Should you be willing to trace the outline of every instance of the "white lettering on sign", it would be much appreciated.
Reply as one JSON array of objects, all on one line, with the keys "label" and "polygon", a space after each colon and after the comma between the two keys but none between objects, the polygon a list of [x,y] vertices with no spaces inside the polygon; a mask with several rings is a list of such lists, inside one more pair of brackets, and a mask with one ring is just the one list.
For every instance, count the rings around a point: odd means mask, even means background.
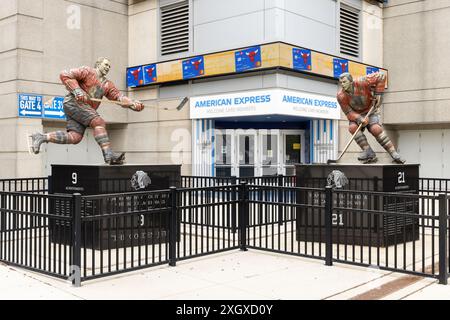
[{"label": "white lettering on sign", "polygon": [[289,115],[312,118],[331,119],[340,119],[340,109],[336,98],[291,90],[277,89],[269,89],[267,90],[252,91],[222,95],[195,97],[191,98],[191,102],[190,115],[191,119],[216,118],[238,116],[277,115]]},{"label": "white lettering on sign", "polygon": [[337,101],[324,100],[320,99],[315,99],[298,96],[294,96],[284,95],[283,98],[283,102],[296,104],[312,106],[331,108],[337,108]]},{"label": "white lettering on sign", "polygon": [[34,109],[36,106],[36,101],[20,101],[20,105],[18,105],[22,108],[27,109]]},{"label": "white lettering on sign", "polygon": [[343,226],[344,225],[343,220],[343,214],[341,213],[342,214],[337,215],[339,214],[332,214],[332,225],[338,225],[339,223],[339,226]]},{"label": "white lettering on sign", "polygon": [[43,98],[42,96],[23,94],[19,94],[18,105],[18,110],[19,116],[30,117],[41,117],[42,115],[42,104]]},{"label": "white lettering on sign", "polygon": [[77,184],[78,180],[77,178],[78,178],[77,174],[78,173],[74,172],[72,174],[72,184]]}]

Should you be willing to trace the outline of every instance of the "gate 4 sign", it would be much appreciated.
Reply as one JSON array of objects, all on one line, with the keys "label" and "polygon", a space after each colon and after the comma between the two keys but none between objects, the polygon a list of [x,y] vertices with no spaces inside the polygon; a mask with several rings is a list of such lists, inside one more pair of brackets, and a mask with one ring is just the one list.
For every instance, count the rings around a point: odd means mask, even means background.
[{"label": "gate 4 sign", "polygon": [[43,116],[44,118],[59,119],[65,119],[65,114],[63,110],[63,103],[64,97],[56,97],[50,101],[49,102],[44,104],[44,109]]},{"label": "gate 4 sign", "polygon": [[18,100],[18,111],[19,117],[25,117],[40,118],[42,115],[42,113],[43,97],[38,95],[20,94],[19,93]]}]

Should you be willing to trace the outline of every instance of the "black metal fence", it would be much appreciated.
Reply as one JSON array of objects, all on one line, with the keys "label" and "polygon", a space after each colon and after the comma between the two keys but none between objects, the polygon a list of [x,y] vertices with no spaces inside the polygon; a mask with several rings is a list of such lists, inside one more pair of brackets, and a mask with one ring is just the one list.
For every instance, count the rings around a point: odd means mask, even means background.
[{"label": "black metal fence", "polygon": [[[428,179],[421,179],[420,194],[408,194],[365,191],[363,185],[356,191],[333,189],[296,187],[295,177],[276,176],[260,178],[215,178],[183,177],[183,188],[177,189],[89,196],[61,196],[44,194],[48,186],[46,178],[12,180],[11,184],[5,182],[0,193],[0,261],[70,280],[74,283],[163,264],[175,266],[177,261],[225,251],[250,248],[324,260],[327,265],[339,262],[436,278],[446,284],[449,272],[448,201],[447,184],[437,180],[431,185]],[[27,192],[14,192],[18,189]]]},{"label": "black metal fence", "polygon": [[[235,177],[216,177],[194,176],[181,176],[181,186],[184,188],[197,188],[218,186],[225,185],[238,185],[244,182],[255,185],[265,185],[291,187],[297,186],[296,176],[287,176],[280,175],[276,176],[256,177],[245,177],[241,178]],[[47,193],[50,179],[47,177],[36,177],[33,178],[0,179],[0,191],[9,192],[18,192]],[[436,195],[442,193],[450,193],[450,179],[440,178],[419,178],[419,193],[426,195]],[[369,185],[376,185],[381,180],[376,177],[369,179],[349,179],[349,185],[348,189],[355,190],[367,190]],[[309,178],[308,182],[312,187],[323,188],[327,183],[326,179],[322,178]],[[128,180],[119,181],[121,185],[119,186],[118,191],[125,190],[130,183]],[[117,184],[116,178],[114,181],[105,181],[105,183],[110,183]]]},{"label": "black metal fence", "polygon": [[0,179],[0,191],[7,192],[18,192],[37,193],[44,194],[48,192],[48,183],[49,179],[46,177],[37,177],[35,178],[27,178],[5,179]]},{"label": "black metal fence", "polygon": [[239,212],[238,204],[239,200],[238,189],[236,185],[226,185],[222,186],[201,188],[187,188],[176,190],[177,199],[176,201],[179,232],[180,236],[177,245],[177,260],[181,260],[208,254],[216,253],[239,248],[241,240],[241,234],[237,232],[241,224],[238,220]]},{"label": "black metal fence", "polygon": [[[444,194],[437,196],[359,191],[338,190],[330,188],[297,188],[254,186],[245,186],[248,190],[244,199],[248,218],[246,239],[248,247],[258,249],[325,260],[327,265],[337,262],[357,265],[436,278],[442,283],[447,283],[448,271],[448,221],[449,215],[448,206],[449,196]],[[258,194],[272,192],[290,194],[281,204],[276,197],[259,200]]]},{"label": "black metal fence", "polygon": [[[299,212],[305,209],[309,210],[312,217],[317,219],[320,224],[323,220],[322,216],[324,209],[324,189],[309,188],[277,187],[243,185],[245,197],[241,200],[245,203],[246,208],[245,212],[248,212],[247,235],[247,243],[249,248],[260,249],[269,251],[320,259],[325,259],[325,255],[322,233],[303,242],[298,241],[295,233],[299,230],[297,218],[301,216]],[[319,201],[316,203],[309,203],[305,201],[299,201],[300,199],[305,200],[304,195],[307,199],[311,197]],[[309,228],[308,223],[308,218],[306,215],[306,223],[305,227]]]},{"label": "black metal fence", "polygon": [[[13,192],[0,192],[0,260],[29,269],[34,270],[60,278],[68,278],[71,273],[72,259],[71,236],[70,232],[56,232],[54,226],[61,224],[72,226],[73,220],[73,202],[71,196],[60,196]],[[57,203],[62,212],[66,212],[66,215],[58,215],[49,210],[53,203]],[[57,241],[49,241],[52,235]]]},{"label": "black metal fence", "polygon": [[[348,263],[364,266],[373,266],[382,269],[438,278],[441,283],[446,283],[448,271],[446,267],[440,268],[436,263],[447,263],[448,253],[445,247],[448,240],[447,222],[448,218],[448,196],[432,196],[396,193],[362,192],[336,191],[327,190],[332,198],[333,207],[328,209],[332,216],[334,228],[332,233],[333,243],[333,261]],[[426,204],[434,204],[425,212]],[[443,240],[444,246],[440,248]]]},{"label": "black metal fence", "polygon": [[295,187],[296,185],[296,176],[291,176],[278,175],[274,176],[252,177],[216,177],[194,176],[181,176],[181,186],[184,188],[198,188],[219,186],[226,185],[239,185],[245,182],[252,185],[257,185]]},{"label": "black metal fence", "polygon": [[129,193],[88,196],[75,196],[74,200],[76,209],[74,213],[78,230],[75,230],[74,255],[77,256],[76,264],[80,269],[81,280],[88,280],[113,274],[169,263],[169,242],[172,235],[170,225],[173,218],[171,206],[171,192],[167,190],[153,192]]},{"label": "black metal fence", "polygon": [[438,178],[419,178],[419,190],[422,194],[431,195],[435,195],[443,193],[447,194],[450,193],[450,179]]}]

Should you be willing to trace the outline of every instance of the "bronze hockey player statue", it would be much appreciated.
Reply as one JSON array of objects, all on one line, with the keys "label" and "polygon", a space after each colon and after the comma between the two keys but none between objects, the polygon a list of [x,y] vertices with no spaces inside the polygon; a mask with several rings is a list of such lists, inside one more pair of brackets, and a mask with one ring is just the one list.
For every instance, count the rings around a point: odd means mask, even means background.
[{"label": "bronze hockey player statue", "polygon": [[[401,158],[390,139],[385,132],[380,121],[379,110],[381,103],[381,97],[385,87],[386,79],[385,75],[377,72],[355,80],[352,77],[349,73],[340,74],[339,81],[342,87],[337,94],[337,98],[342,110],[349,120],[349,130],[352,135],[355,133],[361,123],[363,123],[361,130],[356,135],[354,139],[363,151],[357,159],[365,163],[376,162],[377,158],[375,153],[369,145],[366,137],[363,132],[366,127],[384,149],[389,153],[395,163],[404,164],[405,160]],[[374,111],[365,119],[367,114],[372,106],[375,103]]]},{"label": "bronze hockey player statue", "polygon": [[101,57],[96,61],[95,68],[85,66],[67,71],[63,71],[60,75],[60,79],[69,92],[66,96],[63,103],[65,113],[67,120],[66,131],[57,131],[44,134],[40,133],[35,133],[31,135],[31,149],[33,153],[38,154],[42,143],[73,144],[78,144],[82,139],[85,131],[87,127],[91,127],[94,132],[94,136],[102,151],[105,163],[112,164],[123,164],[125,157],[124,153],[119,154],[112,151],[110,142],[106,127],[106,123],[97,112],[100,102],[90,100],[90,98],[101,99],[105,96],[110,100],[122,102],[129,108],[135,111],[141,111],[145,108],[141,102],[132,100],[122,94],[111,81],[105,78],[111,68],[110,59]]}]

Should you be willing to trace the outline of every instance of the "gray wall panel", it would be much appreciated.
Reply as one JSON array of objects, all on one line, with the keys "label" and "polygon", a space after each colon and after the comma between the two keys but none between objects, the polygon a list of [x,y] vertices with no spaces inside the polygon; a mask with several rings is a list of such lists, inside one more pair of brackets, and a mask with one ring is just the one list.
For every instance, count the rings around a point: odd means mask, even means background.
[{"label": "gray wall panel", "polygon": [[194,27],[194,54],[228,49],[232,48],[257,44],[264,42],[264,14],[263,10],[258,12],[234,17],[229,19],[216,21],[211,23],[203,24]]},{"label": "gray wall panel", "polygon": [[264,42],[282,41],[286,40],[285,39],[285,11],[281,9],[277,8],[268,9],[264,12],[265,18],[264,29]]},{"label": "gray wall panel", "polygon": [[286,35],[285,40],[286,42],[310,48],[332,54],[336,54],[336,45],[337,41],[336,36],[336,30],[334,27],[306,18],[286,11]]},{"label": "gray wall panel", "polygon": [[[310,0],[231,0],[227,1],[219,0],[193,0],[193,54],[217,51],[275,41],[283,41],[308,47],[334,54],[336,53],[337,2],[333,0],[315,0],[313,6]],[[360,4],[362,0],[353,0]]]},{"label": "gray wall panel", "polygon": [[337,8],[337,2],[332,0],[314,0],[314,4],[313,6],[310,0],[285,0],[285,10],[295,14],[297,14],[309,19],[318,21],[331,26],[336,26]]},{"label": "gray wall panel", "polygon": [[314,80],[310,78],[306,78],[301,75],[296,75],[277,73],[270,73],[268,74],[260,74],[247,76],[236,78],[222,78],[210,79],[207,81],[202,81],[186,85],[168,86],[160,88],[160,98],[168,98],[186,96],[193,96],[210,95],[226,93],[230,93],[247,90],[258,90],[266,88],[283,88],[301,91],[330,96],[335,96],[337,92],[337,84],[333,82],[329,81]]},{"label": "gray wall panel", "polygon": [[283,81],[281,78],[280,81],[280,87],[283,87],[294,90],[303,91],[330,96],[335,96],[337,92],[338,88],[337,83],[331,82],[326,81],[314,80],[310,78],[305,78],[304,76],[292,75],[280,75],[280,78],[284,77]]},{"label": "gray wall panel", "polygon": [[193,20],[195,25],[201,24],[214,21],[227,19],[238,16],[264,10],[264,0],[216,0],[194,0],[194,13]]},{"label": "gray wall panel", "polygon": [[176,98],[191,95],[189,94],[190,86],[186,84],[184,85],[165,86],[161,86],[159,89],[159,98],[163,99]]},{"label": "gray wall panel", "polygon": [[362,9],[362,0],[341,0],[341,2],[349,5],[359,9]]},{"label": "gray wall panel", "polygon": [[194,84],[192,88],[192,93],[194,96],[224,93],[229,93],[238,91],[249,90],[257,90],[262,88],[263,83],[261,74],[260,76],[247,77],[243,78],[222,80]]}]

